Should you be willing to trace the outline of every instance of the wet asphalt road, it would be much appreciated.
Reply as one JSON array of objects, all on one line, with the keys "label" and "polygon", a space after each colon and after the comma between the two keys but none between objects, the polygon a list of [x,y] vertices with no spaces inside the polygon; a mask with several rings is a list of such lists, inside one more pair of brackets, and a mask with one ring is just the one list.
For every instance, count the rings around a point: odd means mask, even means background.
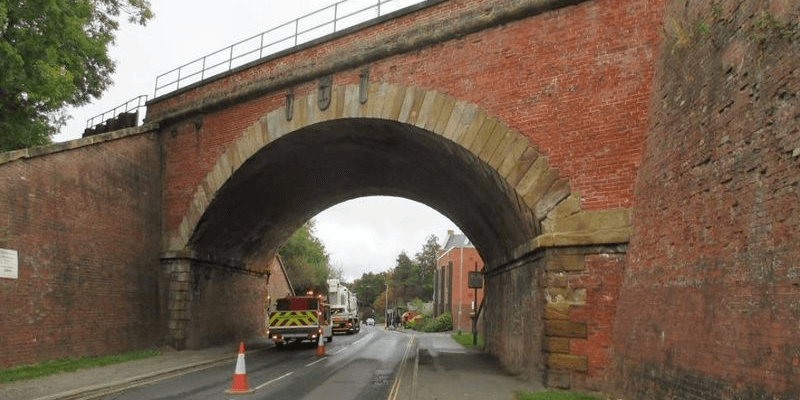
[{"label": "wet asphalt road", "polygon": [[370,400],[388,398],[399,367],[403,359],[408,356],[411,337],[371,326],[362,328],[359,334],[351,335],[336,334],[332,343],[326,343],[326,356],[316,356],[316,343],[305,342],[280,348],[271,348],[245,357],[248,386],[256,392],[245,395],[231,395],[224,392],[231,387],[235,364],[221,366],[179,376],[105,397],[103,399],[128,400],[151,399],[155,400],[182,399],[268,399],[272,400],[325,399],[347,399]]}]

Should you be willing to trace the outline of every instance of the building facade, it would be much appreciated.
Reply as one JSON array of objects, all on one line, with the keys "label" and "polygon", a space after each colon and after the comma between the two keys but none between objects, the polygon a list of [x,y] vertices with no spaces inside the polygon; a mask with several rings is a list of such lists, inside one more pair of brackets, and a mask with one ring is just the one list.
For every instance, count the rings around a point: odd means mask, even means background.
[{"label": "building facade", "polygon": [[449,230],[437,260],[437,266],[434,278],[434,315],[438,316],[448,312],[453,316],[453,330],[467,332],[472,330],[471,314],[479,307],[483,298],[483,288],[475,290],[469,287],[469,272],[474,271],[482,271],[484,264],[475,247],[464,234],[456,234]]}]

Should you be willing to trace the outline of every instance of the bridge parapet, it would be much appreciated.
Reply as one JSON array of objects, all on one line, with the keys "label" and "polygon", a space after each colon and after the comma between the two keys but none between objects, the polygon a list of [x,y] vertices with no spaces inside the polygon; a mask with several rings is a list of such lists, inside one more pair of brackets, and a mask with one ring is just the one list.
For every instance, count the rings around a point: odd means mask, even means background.
[{"label": "bridge parapet", "polygon": [[[348,28],[358,29],[400,16],[441,0],[370,0],[366,3],[362,0],[343,0],[233,44],[157,76],[155,85],[154,96],[163,96],[187,86],[224,73],[243,67],[247,67],[264,61],[266,57],[277,56],[298,50],[301,45],[308,44],[312,45],[316,40],[323,41],[327,40],[336,33],[345,34]],[[371,15],[374,11],[375,17]]]}]

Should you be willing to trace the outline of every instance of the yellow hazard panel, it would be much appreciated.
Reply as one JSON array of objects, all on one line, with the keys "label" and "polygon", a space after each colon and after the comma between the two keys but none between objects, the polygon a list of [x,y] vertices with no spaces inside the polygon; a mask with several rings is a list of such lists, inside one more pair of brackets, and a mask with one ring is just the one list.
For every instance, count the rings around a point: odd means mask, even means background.
[{"label": "yellow hazard panel", "polygon": [[271,326],[304,326],[316,324],[318,319],[315,311],[282,311],[280,312],[274,312],[270,315],[269,322]]}]

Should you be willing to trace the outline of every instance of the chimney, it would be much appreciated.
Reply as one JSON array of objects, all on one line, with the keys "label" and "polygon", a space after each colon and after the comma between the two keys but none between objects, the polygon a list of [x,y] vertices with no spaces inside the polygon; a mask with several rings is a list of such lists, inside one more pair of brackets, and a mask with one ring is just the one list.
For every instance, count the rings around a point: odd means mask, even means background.
[{"label": "chimney", "polygon": [[448,233],[448,237],[452,237],[454,235],[454,231],[452,230],[448,230],[447,233]]}]

